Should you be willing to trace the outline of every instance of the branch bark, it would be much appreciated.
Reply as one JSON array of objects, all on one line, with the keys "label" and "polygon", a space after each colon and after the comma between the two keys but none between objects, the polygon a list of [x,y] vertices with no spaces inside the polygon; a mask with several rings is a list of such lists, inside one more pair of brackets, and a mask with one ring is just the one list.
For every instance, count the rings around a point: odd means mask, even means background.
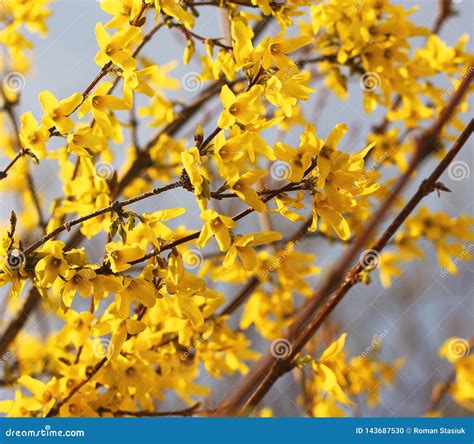
[{"label": "branch bark", "polygon": [[31,314],[37,307],[41,299],[39,292],[34,286],[29,293],[21,309],[17,312],[16,316],[12,319],[0,339],[0,356],[7,352],[8,348],[16,337],[18,333],[25,325]]}]

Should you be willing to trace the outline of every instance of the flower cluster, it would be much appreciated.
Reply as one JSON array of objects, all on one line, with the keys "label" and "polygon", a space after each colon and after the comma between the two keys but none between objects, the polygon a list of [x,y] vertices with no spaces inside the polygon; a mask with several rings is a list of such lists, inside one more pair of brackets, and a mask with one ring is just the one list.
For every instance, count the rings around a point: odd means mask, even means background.
[{"label": "flower cluster", "polygon": [[[0,148],[8,166],[0,171],[1,201],[13,195],[18,204],[0,233],[0,285],[7,293],[7,312],[42,310],[57,328],[44,338],[20,324],[17,332],[0,340],[0,354],[13,350],[1,363],[0,377],[15,399],[0,402],[0,411],[10,416],[121,416],[156,412],[158,404],[176,396],[189,406],[211,393],[210,379],[245,374],[261,354],[250,331],[269,341],[284,337],[300,301],[312,297],[315,278],[324,272],[318,255],[299,247],[305,237],[329,244],[351,244],[389,194],[392,177],[384,174],[389,167],[405,172],[417,144],[406,135],[436,115],[445,104],[444,89],[433,82],[439,75],[456,86],[474,57],[465,51],[466,37],[451,47],[434,33],[410,20],[411,11],[384,0],[315,0],[214,2],[155,0],[103,0],[97,5],[110,19],[95,26],[97,74],[84,89],[59,98],[46,88],[38,94],[38,115],[27,109],[17,113],[21,92],[8,84],[8,74],[1,83]],[[364,394],[370,407],[379,404],[381,386],[392,382],[402,362],[384,363],[371,356],[347,358],[344,333],[316,357],[309,346],[294,360],[298,369],[311,374],[302,386],[310,400],[305,413],[315,416],[340,416]],[[395,237],[391,250],[380,255],[380,275],[384,286],[401,273],[401,264],[424,256],[419,241],[428,240],[435,246],[441,268],[455,274],[458,260],[469,260],[472,218],[421,209]],[[7,55],[0,65],[2,72],[26,74],[32,64],[32,44],[24,30],[46,36],[50,0],[8,0],[0,13],[0,45]],[[309,101],[322,87],[316,83],[321,78],[340,100],[348,95],[348,79],[360,76],[366,113],[382,108],[386,120],[360,143],[347,135],[350,127],[336,119],[322,135],[324,113],[309,113]],[[185,43],[182,62],[200,67],[179,79],[171,74],[178,61],[159,61],[143,53],[156,34],[167,32]],[[221,8],[229,25],[227,39],[199,34],[197,25],[204,7]],[[49,201],[37,183],[37,163],[55,164],[57,197]],[[459,360],[455,397],[463,406],[473,401],[466,393],[468,366]],[[465,100],[453,111],[452,128],[458,136]],[[237,284],[244,287],[234,298],[229,295]],[[163,193],[173,197],[173,204],[163,204]],[[427,37],[419,49],[414,46],[418,37]],[[448,142],[454,136],[443,133],[439,141]],[[286,133],[299,136],[286,141]],[[239,222],[247,217],[256,223]]]}]

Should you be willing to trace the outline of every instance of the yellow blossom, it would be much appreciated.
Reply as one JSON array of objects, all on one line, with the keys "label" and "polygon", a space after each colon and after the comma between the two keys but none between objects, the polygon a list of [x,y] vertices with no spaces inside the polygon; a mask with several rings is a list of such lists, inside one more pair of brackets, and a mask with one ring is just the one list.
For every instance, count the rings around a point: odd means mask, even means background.
[{"label": "yellow blossom", "polygon": [[21,123],[21,127],[19,137],[24,148],[30,149],[37,158],[44,158],[46,155],[46,143],[49,139],[50,135],[48,129],[38,124],[38,123],[30,111],[21,115],[20,119]]},{"label": "yellow blossom", "polygon": [[130,26],[118,32],[112,37],[109,36],[102,23],[98,23],[95,30],[97,39],[100,49],[96,55],[95,60],[98,65],[102,67],[109,62],[114,63],[125,71],[134,69],[136,65],[136,62],[127,50],[129,44],[140,32],[139,28],[132,26]]},{"label": "yellow blossom", "polygon": [[58,101],[52,93],[48,91],[42,91],[39,95],[39,99],[42,107],[45,112],[42,118],[42,124],[47,128],[57,128],[62,134],[66,134],[74,128],[75,124],[73,120],[68,116],[82,103],[83,99],[82,94],[75,93],[65,99]]}]

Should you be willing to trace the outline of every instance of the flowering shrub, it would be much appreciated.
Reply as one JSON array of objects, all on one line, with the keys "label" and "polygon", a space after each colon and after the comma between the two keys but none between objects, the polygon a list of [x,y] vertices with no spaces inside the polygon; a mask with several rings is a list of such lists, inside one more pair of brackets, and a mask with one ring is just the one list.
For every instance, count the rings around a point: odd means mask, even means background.
[{"label": "flowering shrub", "polygon": [[[474,129],[467,116],[474,57],[466,49],[466,34],[451,47],[437,35],[442,25],[455,12],[450,0],[442,2],[432,30],[411,20],[414,10],[383,0],[198,1],[144,0],[102,0],[98,5],[110,19],[95,26],[97,74],[84,89],[59,98],[46,88],[38,95],[42,115],[19,111],[22,90],[34,64],[33,33],[46,37],[53,7],[48,0],[7,0],[2,3],[0,41],[5,56],[1,62],[1,145],[0,188],[3,208],[12,195],[20,204],[2,224],[0,282],[8,315],[4,316],[0,344],[2,384],[11,395],[0,402],[0,411],[10,416],[51,416],[272,415],[263,398],[279,378],[290,371],[302,382],[296,401],[306,416],[341,416],[357,413],[357,404],[378,405],[382,388],[393,383],[405,359],[379,360],[380,340],[359,356],[348,356],[345,325],[335,328],[328,315],[354,285],[369,283],[378,276],[385,288],[401,274],[404,263],[423,260],[429,243],[435,248],[439,264],[446,273],[456,274],[458,262],[469,260],[472,218],[465,214],[448,215],[417,204],[432,192],[443,193],[451,191],[438,180],[444,171],[460,176],[467,164],[453,160]],[[347,149],[349,126],[321,112],[315,119],[304,105],[324,87],[342,101],[358,89],[368,118],[375,123],[363,144]],[[436,387],[429,415],[439,414],[439,401],[448,392],[459,405],[473,411],[472,360],[469,341],[452,337],[439,351],[455,368],[454,379]],[[158,37],[165,44],[175,32],[184,43],[183,62],[200,65],[199,72],[190,70],[180,79],[172,75],[172,66],[146,53],[147,43]],[[62,194],[49,203],[39,191],[36,165],[45,161],[56,163]],[[305,240],[318,237],[344,252],[333,270],[303,247]],[[203,10],[219,9],[229,33],[224,37],[201,35],[197,30]],[[406,203],[400,193],[429,158],[438,166]],[[218,378],[241,379],[219,405],[206,402]],[[55,325],[43,336],[29,326],[28,319],[39,312]],[[158,404],[179,397],[185,407],[166,412]],[[329,121],[333,129],[326,136],[316,130],[321,120]],[[178,196],[170,209],[159,201],[165,195]],[[187,104],[173,99],[176,90],[193,99]],[[190,229],[190,215],[199,218],[199,230]],[[378,224],[392,218],[387,230],[378,233]],[[300,138],[296,143],[284,140],[287,133]],[[202,111],[208,103],[214,103],[209,116]],[[243,221],[255,217],[252,230]],[[139,202],[146,202],[147,212],[139,211]]]}]

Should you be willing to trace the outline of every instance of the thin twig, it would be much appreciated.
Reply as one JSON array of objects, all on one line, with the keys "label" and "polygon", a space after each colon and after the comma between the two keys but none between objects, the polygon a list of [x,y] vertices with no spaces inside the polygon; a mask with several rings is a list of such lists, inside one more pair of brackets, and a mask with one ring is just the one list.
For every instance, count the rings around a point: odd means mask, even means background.
[{"label": "thin twig", "polygon": [[29,293],[22,307],[18,311],[15,317],[11,321],[0,338],[0,356],[2,356],[16,337],[18,333],[25,325],[31,314],[36,308],[41,300],[40,292],[34,286]]},{"label": "thin twig", "polygon": [[199,413],[198,408],[200,407],[200,403],[198,403],[186,409],[170,411],[141,411],[119,410],[113,410],[105,407],[99,408],[99,413],[112,413],[114,417],[121,417],[125,416],[138,417],[154,417],[177,416],[191,416],[197,413]]},{"label": "thin twig", "polygon": [[85,384],[89,382],[98,371],[104,366],[108,359],[109,358],[105,357],[95,365],[87,376],[87,377],[83,379],[80,383],[71,390],[67,396],[58,402],[56,404],[48,413],[45,417],[52,417],[56,416],[59,412],[62,406],[68,402]]},{"label": "thin twig", "polygon": [[[46,226],[46,223],[43,216],[38,194],[35,188],[31,172],[28,169],[26,172],[26,178],[29,192],[30,192],[32,199],[38,218],[41,228],[44,230]],[[18,152],[23,157],[27,152],[23,149],[20,137],[20,130],[17,119],[17,116],[11,104],[9,104],[3,108],[10,121],[13,128],[14,137]]]},{"label": "thin twig", "polygon": [[183,25],[179,23],[173,23],[170,27],[176,28],[182,32],[187,39],[194,38],[202,43],[211,42],[216,46],[220,47],[228,51],[233,49],[232,46],[227,45],[220,42],[221,38],[207,38],[199,35],[189,30]]},{"label": "thin twig", "polygon": [[135,197],[122,201],[118,201],[111,204],[94,212],[87,214],[76,219],[65,223],[61,225],[35,242],[24,250],[25,255],[28,255],[41,246],[49,240],[55,237],[62,232],[67,230],[68,231],[74,226],[88,220],[113,211],[120,211],[123,207],[173,189],[179,188],[182,184],[178,181],[162,187],[159,187]]},{"label": "thin twig", "polygon": [[0,180],[1,180],[5,179],[8,175],[9,170],[14,166],[16,162],[17,162],[24,156],[25,152],[23,150],[19,150],[16,155],[4,169],[3,171],[0,171]]}]

